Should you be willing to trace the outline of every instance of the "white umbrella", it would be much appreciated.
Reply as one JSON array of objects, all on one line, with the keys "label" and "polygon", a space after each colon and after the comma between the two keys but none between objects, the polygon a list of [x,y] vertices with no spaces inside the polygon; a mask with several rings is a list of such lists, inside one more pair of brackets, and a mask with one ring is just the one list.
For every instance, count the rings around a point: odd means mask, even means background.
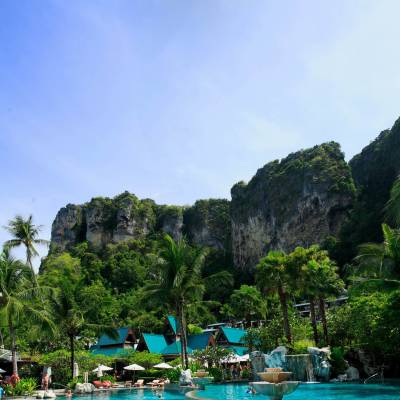
[{"label": "white umbrella", "polygon": [[92,371],[93,372],[97,372],[101,371],[101,372],[105,371],[109,371],[114,369],[111,367],[106,366],[102,365],[99,365],[97,368]]},{"label": "white umbrella", "polygon": [[240,362],[245,362],[249,361],[249,354],[244,354],[246,355],[239,356]]},{"label": "white umbrella", "polygon": [[133,380],[135,376],[135,371],[140,371],[145,370],[145,368],[137,364],[132,364],[125,367],[124,368],[124,369],[129,371],[133,371]]},{"label": "white umbrella", "polygon": [[135,371],[140,371],[145,370],[145,368],[137,364],[133,364],[129,365],[123,368],[126,370]]},{"label": "white umbrella", "polygon": [[164,369],[172,369],[174,368],[170,365],[166,363],[161,363],[153,366],[155,367],[153,368]]},{"label": "white umbrella", "polygon": [[0,368],[0,373],[5,373],[6,371]]},{"label": "white umbrella", "polygon": [[97,373],[97,377],[102,377],[103,375],[103,371],[108,371],[113,370],[113,368],[102,365],[100,365],[95,369],[92,371]]}]

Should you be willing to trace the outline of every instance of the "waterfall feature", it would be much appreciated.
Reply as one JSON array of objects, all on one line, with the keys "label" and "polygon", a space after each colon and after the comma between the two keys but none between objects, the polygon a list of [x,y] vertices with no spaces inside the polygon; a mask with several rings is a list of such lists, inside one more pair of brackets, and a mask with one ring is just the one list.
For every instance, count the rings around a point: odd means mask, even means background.
[{"label": "waterfall feature", "polygon": [[286,370],[293,372],[292,379],[295,380],[311,382],[315,382],[314,368],[313,367],[312,358],[310,354],[300,354],[298,355],[286,355]]}]

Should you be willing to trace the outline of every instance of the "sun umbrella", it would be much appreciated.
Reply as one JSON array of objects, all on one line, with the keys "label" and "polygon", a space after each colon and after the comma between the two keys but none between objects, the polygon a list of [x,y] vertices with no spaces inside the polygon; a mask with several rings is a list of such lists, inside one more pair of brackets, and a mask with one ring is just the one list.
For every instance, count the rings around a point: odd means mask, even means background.
[{"label": "sun umbrella", "polygon": [[6,371],[0,368],[0,373],[5,373]]},{"label": "sun umbrella", "polygon": [[137,364],[132,364],[130,365],[129,365],[125,367],[124,368],[124,369],[129,371],[133,371],[133,380],[135,376],[135,371],[141,371],[146,369],[141,366]]},{"label": "sun umbrella", "polygon": [[166,363],[161,363],[153,366],[155,367],[153,368],[164,369],[172,369],[174,368],[170,365]]},{"label": "sun umbrella", "polygon": [[135,371],[140,371],[145,370],[145,368],[137,364],[133,364],[129,365],[123,368],[126,370]]},{"label": "sun umbrella", "polygon": [[103,375],[103,371],[108,371],[113,370],[113,368],[102,365],[100,365],[95,369],[92,371],[97,373],[97,377],[102,377]]},{"label": "sun umbrella", "polygon": [[109,371],[114,369],[111,367],[106,366],[102,365],[99,365],[97,368],[92,371],[92,372],[105,371]]}]

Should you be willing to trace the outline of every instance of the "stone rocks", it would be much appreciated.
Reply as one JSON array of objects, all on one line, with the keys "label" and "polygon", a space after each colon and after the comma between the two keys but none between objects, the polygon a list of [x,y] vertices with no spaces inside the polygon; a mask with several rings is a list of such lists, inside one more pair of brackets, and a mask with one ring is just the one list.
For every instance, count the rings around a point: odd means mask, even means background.
[{"label": "stone rocks", "polygon": [[179,385],[182,386],[190,386],[194,383],[193,382],[190,369],[188,369],[182,371],[180,376],[179,379]]},{"label": "stone rocks", "polygon": [[61,208],[58,212],[52,225],[51,238],[51,246],[53,250],[65,251],[71,245],[75,244],[83,239],[84,234],[83,230],[84,226],[83,213],[82,206],[69,204],[65,207]]},{"label": "stone rocks", "polygon": [[330,376],[331,366],[329,362],[330,350],[327,346],[326,348],[308,347],[307,351],[311,356],[315,378],[324,381],[328,381]]},{"label": "stone rocks", "polygon": [[360,379],[360,375],[358,369],[352,366],[349,366],[345,372],[348,381],[356,381]]},{"label": "stone rocks", "polygon": [[230,248],[231,238],[230,201],[222,199],[211,199],[207,200],[197,200],[193,206],[186,209],[184,213],[183,220],[184,224],[183,229],[184,232],[192,242],[202,246],[207,246],[215,249],[229,251]]},{"label": "stone rocks", "polygon": [[288,350],[283,346],[279,346],[275,349],[270,353],[269,353],[265,356],[265,360],[267,367],[272,368],[284,368],[284,367],[286,363],[286,357]]},{"label": "stone rocks", "polygon": [[271,352],[266,355],[260,352],[252,352],[250,355],[251,366],[254,378],[257,382],[259,379],[256,373],[264,371],[265,367],[272,368],[281,368],[285,371],[293,372],[293,380],[307,381],[311,382],[317,380],[327,381],[329,378],[331,367],[328,360],[329,358],[330,352],[329,348],[323,348],[309,347],[306,354],[288,355],[288,350],[283,346],[279,346]]},{"label": "stone rocks", "polygon": [[75,387],[75,393],[82,394],[89,393],[93,393],[95,388],[93,384],[89,383],[77,383]]},{"label": "stone rocks", "polygon": [[258,375],[259,372],[263,372],[266,367],[266,357],[262,352],[258,351],[255,351],[250,353],[250,357],[249,357],[251,365],[252,375],[252,379],[255,381],[260,381],[261,379]]}]

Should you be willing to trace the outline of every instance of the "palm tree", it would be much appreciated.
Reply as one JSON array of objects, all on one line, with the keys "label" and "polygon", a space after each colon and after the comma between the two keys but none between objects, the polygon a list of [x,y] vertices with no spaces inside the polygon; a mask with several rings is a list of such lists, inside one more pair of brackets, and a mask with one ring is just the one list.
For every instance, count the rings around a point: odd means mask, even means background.
[{"label": "palm tree", "polygon": [[148,285],[146,291],[153,298],[164,303],[174,310],[178,319],[181,343],[181,352],[182,364],[186,369],[188,365],[187,342],[186,309],[191,302],[200,301],[205,289],[204,281],[202,275],[202,271],[207,250],[190,247],[184,238],[180,238],[176,243],[169,235],[165,235],[158,263],[158,281]]},{"label": "palm tree", "polygon": [[400,273],[400,230],[391,228],[386,224],[382,224],[382,228],[384,240],[383,244],[371,243],[367,243],[359,246],[359,254],[355,259],[357,262],[356,273],[363,278],[369,280],[377,280],[385,283],[399,283]]},{"label": "palm tree", "polygon": [[36,277],[33,268],[32,259],[39,254],[34,246],[38,244],[48,244],[48,240],[40,239],[38,236],[42,227],[34,224],[32,214],[25,220],[21,215],[17,215],[14,219],[9,221],[8,226],[5,227],[8,232],[13,236],[13,238],[5,242],[5,246],[11,249],[23,245],[26,251],[26,261],[31,270],[36,286],[37,284]]},{"label": "palm tree", "polygon": [[39,293],[43,293],[47,288],[39,288],[31,285],[31,273],[28,266],[12,258],[6,246],[0,256],[0,290],[1,294],[0,301],[0,318],[6,323],[11,341],[12,364],[13,372],[18,375],[18,371],[16,351],[16,329],[19,324],[21,316],[23,315],[36,322],[45,323],[52,327],[52,322],[49,313],[44,309],[42,304],[38,304],[36,300]]},{"label": "palm tree", "polygon": [[283,319],[283,326],[285,335],[289,344],[292,344],[292,336],[288,313],[287,294],[287,289],[290,281],[290,277],[287,270],[287,257],[284,252],[276,251],[270,251],[266,257],[262,258],[257,266],[256,281],[261,291],[277,292],[280,301]]},{"label": "palm tree", "polygon": [[386,216],[388,220],[393,222],[395,226],[400,226],[400,176],[399,176],[392,187],[390,195],[390,198],[385,208],[386,214]]},{"label": "palm tree", "polygon": [[329,296],[338,294],[343,289],[344,284],[336,272],[337,268],[335,264],[330,260],[327,252],[315,245],[305,249],[298,246],[288,257],[288,271],[292,277],[296,277],[293,281],[294,286],[304,295],[309,298],[310,306],[310,318],[313,331],[314,340],[317,346],[319,343],[319,339],[315,308],[317,302],[323,328],[324,338],[325,343],[328,344],[328,331],[325,306],[325,298]]},{"label": "palm tree", "polygon": [[49,299],[53,317],[57,328],[56,335],[65,335],[69,338],[71,377],[73,373],[75,358],[75,340],[84,330],[89,330],[98,335],[105,333],[112,338],[116,338],[117,336],[116,330],[112,327],[100,324],[96,324],[88,322],[88,314],[86,310],[80,306],[76,300],[80,286],[75,283],[68,280],[60,280],[58,285],[59,287],[54,296]]}]

